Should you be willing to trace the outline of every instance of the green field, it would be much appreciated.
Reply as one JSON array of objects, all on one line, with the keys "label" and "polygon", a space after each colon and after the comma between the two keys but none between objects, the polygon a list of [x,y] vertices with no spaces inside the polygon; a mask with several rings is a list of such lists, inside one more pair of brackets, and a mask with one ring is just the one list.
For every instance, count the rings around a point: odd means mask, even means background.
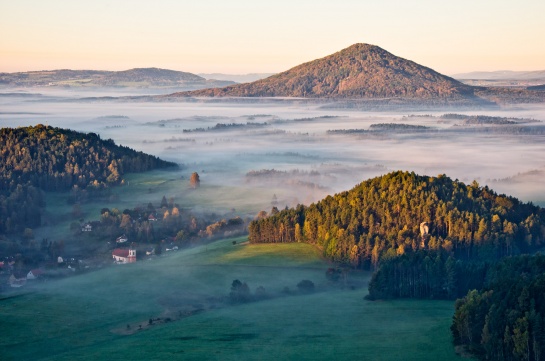
[{"label": "green field", "polygon": [[[369,273],[350,273],[347,279],[356,289],[329,286],[324,274],[329,264],[322,259],[318,250],[307,244],[246,245],[240,237],[234,246],[231,239],[168,254],[152,260],[117,266],[40,285],[19,295],[0,299],[0,353],[2,360],[169,360],[173,359],[194,360],[286,360],[332,360],[354,359],[377,360],[457,360],[450,338],[449,327],[453,311],[452,301],[402,301],[372,302],[364,300]],[[247,282],[252,293],[261,285],[274,298],[235,306],[225,300],[234,279]],[[316,284],[316,293],[300,295],[295,285],[305,278]],[[148,327],[148,319],[171,317],[172,322],[157,321]],[[282,292],[287,286],[289,293]]]}]

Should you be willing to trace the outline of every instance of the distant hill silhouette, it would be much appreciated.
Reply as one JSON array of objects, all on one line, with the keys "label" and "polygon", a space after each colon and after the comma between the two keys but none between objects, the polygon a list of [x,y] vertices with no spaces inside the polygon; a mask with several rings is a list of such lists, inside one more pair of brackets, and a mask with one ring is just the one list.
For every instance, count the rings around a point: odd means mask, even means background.
[{"label": "distant hill silhouette", "polygon": [[295,67],[289,70],[252,83],[235,85],[219,88],[176,93],[170,96],[224,96],[247,97],[296,97],[319,98],[386,98],[390,97],[422,99],[464,99],[473,97],[473,88],[414,62],[396,56],[377,46],[366,44],[356,44],[334,54]]},{"label": "distant hill silhouette", "polygon": [[244,83],[251,82],[269,77],[276,73],[259,73],[237,74],[210,73],[199,73],[198,75],[206,79],[222,80],[227,81],[232,81],[238,83]]},{"label": "distant hill silhouette", "polygon": [[471,79],[494,80],[524,80],[545,79],[545,70],[533,71],[511,71],[505,70],[503,71],[479,71],[466,73],[462,73],[451,75],[456,79]]},{"label": "distant hill silhouette", "polygon": [[75,70],[66,69],[45,71],[35,71],[15,73],[0,73],[0,85],[7,86],[31,87],[50,86],[73,87],[139,87],[144,88],[151,87],[184,88],[195,89],[229,85],[235,83],[231,81],[226,81],[208,80],[192,73],[156,68],[135,68],[130,70],[120,71]]},{"label": "distant hill silhouette", "polygon": [[206,80],[202,77],[191,73],[164,69],[156,68],[136,68],[124,71],[110,72],[105,76],[96,81],[97,84],[105,86],[111,85],[115,85],[122,82],[130,83],[131,82],[143,82],[154,83],[158,85],[175,85],[180,83],[195,82],[205,82]]}]

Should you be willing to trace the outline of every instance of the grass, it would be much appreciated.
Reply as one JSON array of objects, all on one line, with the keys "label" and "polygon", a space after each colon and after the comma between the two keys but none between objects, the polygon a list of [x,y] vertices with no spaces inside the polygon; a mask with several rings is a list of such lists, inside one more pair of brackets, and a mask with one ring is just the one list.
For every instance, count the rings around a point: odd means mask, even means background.
[{"label": "grass", "polygon": [[228,264],[249,264],[263,266],[288,266],[311,267],[324,267],[324,262],[321,258],[321,254],[318,249],[311,247],[307,244],[299,243],[283,243],[279,244],[249,244],[233,252],[228,252],[222,253],[216,261]]},{"label": "grass", "polygon": [[[0,300],[0,354],[3,360],[123,360],[127,358],[141,360],[169,360],[175,358],[187,360],[241,360],[245,359],[278,360],[364,359],[369,360],[458,360],[450,340],[449,327],[453,311],[452,301],[406,301],[372,302],[362,299],[367,293],[366,288],[338,289],[306,295],[295,295],[296,285],[301,279],[310,279],[320,291],[326,284],[325,271],[329,266],[312,246],[304,244],[244,245],[243,238],[220,241],[207,245],[176,252],[153,260],[109,268],[37,286],[33,291]],[[248,283],[252,292],[261,285],[270,293],[278,295],[283,288],[289,287],[293,294],[241,305],[232,305],[219,301],[227,295],[234,278]],[[206,310],[170,323],[158,325],[127,335],[117,332],[130,324],[133,329],[153,318],[197,308]],[[350,275],[363,283],[369,279],[369,273]]]},{"label": "grass", "polygon": [[[127,185],[110,188],[112,197],[104,196],[97,199],[91,199],[80,205],[82,215],[76,219],[71,214],[73,207],[66,202],[71,192],[46,192],[46,216],[43,218],[51,224],[34,230],[37,239],[48,238],[53,241],[62,239],[68,243],[72,240],[70,229],[70,223],[81,218],[85,220],[99,220],[101,208],[116,208],[121,211],[139,206],[145,206],[150,202],[158,207],[164,195],[169,199],[173,197],[175,202],[183,208],[219,214],[230,212],[233,207],[238,215],[255,215],[266,205],[270,204],[270,193],[254,188],[201,184],[200,188],[195,190],[189,188],[189,176],[184,170],[158,170],[142,173],[131,173],[124,176]],[[180,179],[183,174],[185,179]]]}]

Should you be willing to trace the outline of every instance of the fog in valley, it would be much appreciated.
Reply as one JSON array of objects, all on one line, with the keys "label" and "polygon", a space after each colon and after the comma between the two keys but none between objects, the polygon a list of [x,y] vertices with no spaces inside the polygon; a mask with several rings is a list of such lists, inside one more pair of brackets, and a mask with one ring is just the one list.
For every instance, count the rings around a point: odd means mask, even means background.
[{"label": "fog in valley", "polygon": [[[126,175],[145,184],[135,185],[129,181],[113,191],[119,198],[90,200],[80,222],[99,220],[101,207],[133,208],[153,203],[158,206],[162,196],[170,197],[184,209],[191,208],[191,214],[210,215],[211,222],[238,216],[247,222],[261,211],[313,203],[331,194],[347,190],[367,179],[400,169],[431,176],[443,174],[470,184],[475,179],[480,185],[545,207],[545,105],[487,109],[444,109],[432,111],[370,111],[339,107],[331,102],[296,99],[183,99],[175,101],[95,90],[83,93],[68,90],[34,93],[0,92],[0,127],[15,127],[42,124],[98,134],[104,139],[178,163],[179,169],[152,171],[141,176]],[[15,314],[19,318],[3,336],[14,354],[29,359],[43,358],[45,349],[52,359],[104,358],[123,359],[138,346],[134,359],[172,359],[172,355],[185,352],[188,359],[244,359],[244,354],[259,359],[272,359],[280,353],[287,359],[298,359],[306,352],[314,360],[316,343],[320,343],[322,359],[353,359],[355,355],[387,353],[395,359],[406,352],[415,353],[416,360],[443,354],[453,358],[447,326],[438,331],[438,319],[447,324],[452,317],[452,304],[446,300],[419,304],[363,301],[371,273],[342,271],[342,281],[336,283],[324,276],[337,265],[323,259],[321,250],[303,243],[277,244],[273,253],[266,245],[245,247],[247,236],[210,242],[204,238],[174,253],[165,242],[165,253],[142,257],[134,265],[108,267],[115,240],[80,234],[78,221],[75,234],[68,231],[72,206],[67,201],[69,191],[59,195],[49,193],[44,225],[33,230],[37,239],[66,239],[65,256],[83,258],[82,274],[34,284],[26,298],[4,298],[4,315]],[[408,341],[384,348],[384,334],[400,335]],[[200,173],[201,188],[191,191],[188,181],[192,172]],[[416,349],[414,339],[424,334],[430,337],[429,347]],[[139,253],[144,255],[154,244],[142,242]],[[302,287],[303,279],[313,284],[310,292]],[[55,278],[57,266],[46,271]],[[24,335],[27,343],[20,343],[18,335]]]},{"label": "fog in valley", "polygon": [[[116,143],[182,164],[181,176],[197,170],[203,184],[229,186],[245,189],[258,188],[260,200],[236,199],[232,201],[252,204],[249,211],[269,210],[271,197],[276,194],[281,207],[314,202],[329,194],[350,189],[363,180],[395,170],[410,170],[418,174],[434,176],[441,174],[466,182],[476,180],[500,193],[505,193],[539,205],[545,205],[545,183],[541,181],[545,171],[545,105],[485,110],[447,110],[416,112],[398,111],[375,112],[349,109],[334,109],[323,103],[284,100],[248,102],[184,99],[178,102],[157,102],[144,98],[90,98],[85,94],[57,90],[51,93],[0,94],[0,127],[13,127],[43,124],[99,134],[104,139],[112,138]],[[513,124],[465,124],[462,120],[440,118],[446,113],[517,118]],[[393,129],[381,131],[369,131],[371,125],[385,123],[427,126],[423,129]],[[93,96],[110,95],[94,91]],[[225,208],[238,208],[236,203]]]}]

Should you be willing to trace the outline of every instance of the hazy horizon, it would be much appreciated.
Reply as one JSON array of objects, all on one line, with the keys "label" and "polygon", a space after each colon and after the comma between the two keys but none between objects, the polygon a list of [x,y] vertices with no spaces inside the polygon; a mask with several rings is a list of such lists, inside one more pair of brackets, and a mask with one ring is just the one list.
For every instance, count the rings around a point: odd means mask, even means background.
[{"label": "hazy horizon", "polygon": [[[377,111],[329,108],[326,103],[299,103],[290,101],[251,103],[227,101],[199,102],[150,102],[145,100],[98,102],[79,97],[77,92],[58,89],[39,94],[29,94],[20,98],[13,96],[0,97],[0,127],[28,126],[40,123],[87,132],[91,131],[122,145],[186,165],[189,169],[204,170],[201,176],[203,181],[245,188],[274,186],[290,207],[300,203],[309,204],[331,194],[349,189],[365,179],[396,170],[407,170],[431,177],[442,173],[470,184],[474,179],[496,191],[544,206],[545,200],[539,178],[545,172],[544,147],[540,135],[480,131],[481,126],[461,128],[456,120],[450,121],[425,116],[453,113],[534,119],[540,122],[522,123],[520,127],[542,127],[545,120],[545,108],[542,104],[474,110],[456,108],[418,111],[402,110]],[[430,127],[434,131],[425,133],[353,134],[329,134],[328,130],[351,129],[368,129],[370,125],[380,123],[405,123]],[[302,171],[293,177],[293,183],[287,183],[286,174],[270,183],[263,183],[263,178],[247,178],[246,172],[273,169],[283,172]],[[236,124],[240,126],[215,130],[216,124]],[[266,197],[263,208],[269,203],[272,192]],[[306,174],[313,171],[319,174]]]},{"label": "hazy horizon", "polygon": [[44,2],[33,0],[22,2],[3,2],[0,6],[0,32],[11,35],[0,38],[0,72],[15,72],[62,69],[92,69],[121,70],[145,67],[155,67],[197,73],[217,73],[236,74],[281,72],[299,64],[329,55],[356,43],[367,43],[377,45],[398,56],[409,59],[445,74],[506,69],[517,71],[543,70],[545,62],[545,49],[539,46],[542,27],[541,14],[545,13],[545,3],[529,0],[517,4],[504,0],[490,4],[465,1],[450,4],[422,1],[416,4],[394,0],[382,3],[366,3],[344,0],[335,3],[302,1],[296,3],[281,1],[271,4],[237,0],[227,3],[211,0],[194,3],[167,1],[154,2],[134,1],[128,6],[124,1],[98,1],[84,4],[59,0]]}]

